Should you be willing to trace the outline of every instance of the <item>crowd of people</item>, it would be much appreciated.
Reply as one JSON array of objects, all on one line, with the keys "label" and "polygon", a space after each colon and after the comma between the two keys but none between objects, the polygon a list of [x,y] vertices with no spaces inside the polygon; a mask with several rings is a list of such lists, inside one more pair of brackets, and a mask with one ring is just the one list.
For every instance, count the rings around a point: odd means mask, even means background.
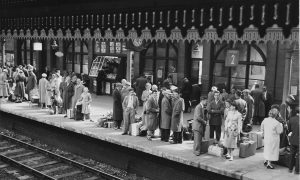
[{"label": "crowd of people", "polygon": [[10,100],[16,103],[21,103],[24,101],[34,101],[33,97],[38,97],[36,99],[41,106],[41,108],[48,108],[52,115],[60,113],[65,115],[67,118],[67,111],[72,109],[71,113],[75,114],[78,105],[82,106],[81,112],[84,116],[85,121],[90,119],[90,105],[92,101],[91,96],[88,89],[89,85],[89,79],[86,74],[77,74],[64,72],[62,76],[59,69],[50,72],[46,66],[44,73],[40,74],[41,78],[38,80],[35,67],[29,64],[25,66],[21,65],[16,67],[10,67],[8,66],[0,67],[0,98],[4,101]]},{"label": "crowd of people", "polygon": [[[194,144],[193,151],[195,155],[200,156],[202,141],[207,130],[210,139],[214,139],[218,143],[222,143],[227,151],[225,158],[231,161],[233,160],[233,150],[237,148],[242,135],[251,131],[253,124],[261,125],[261,129],[264,139],[264,150],[265,166],[270,169],[274,168],[271,162],[279,160],[279,148],[291,147],[291,159],[289,169],[291,172],[296,164],[295,173],[299,173],[299,164],[295,163],[295,156],[299,157],[299,102],[297,105],[289,106],[288,116],[284,119],[281,115],[282,107],[273,103],[272,96],[264,85],[261,89],[257,83],[252,90],[247,89],[241,90],[232,88],[230,93],[227,93],[225,89],[219,89],[215,86],[213,86],[207,96],[201,95],[199,104],[195,107],[192,128],[194,140]],[[182,143],[183,135],[183,131],[188,129],[188,123],[184,123],[183,117],[183,113],[191,111],[190,97],[192,89],[188,79],[184,78],[182,87],[178,88],[172,84],[172,76],[168,76],[168,78],[160,84],[156,85],[152,83],[143,74],[132,84],[123,78],[120,83],[116,83],[113,93],[113,119],[115,123],[115,129],[120,129],[123,123],[122,135],[131,134],[131,124],[136,122],[136,116],[139,106],[142,106],[142,120],[139,124],[139,130],[146,132],[146,136],[149,141],[153,140],[155,130],[159,129],[161,141],[173,144]],[[43,108],[46,107],[53,110],[55,114],[60,109],[67,118],[67,111],[71,109],[75,113],[77,105],[82,105],[82,113],[87,121],[90,117],[90,105],[92,101],[91,95],[88,91],[89,83],[89,78],[84,75],[80,75],[73,73],[63,73],[63,77],[58,69],[52,72],[45,70],[38,82],[35,73],[35,68],[30,65],[11,68],[4,67],[0,68],[0,98],[6,98],[15,96],[14,100],[17,104],[25,100],[29,100],[34,90],[38,88],[39,102]]]}]

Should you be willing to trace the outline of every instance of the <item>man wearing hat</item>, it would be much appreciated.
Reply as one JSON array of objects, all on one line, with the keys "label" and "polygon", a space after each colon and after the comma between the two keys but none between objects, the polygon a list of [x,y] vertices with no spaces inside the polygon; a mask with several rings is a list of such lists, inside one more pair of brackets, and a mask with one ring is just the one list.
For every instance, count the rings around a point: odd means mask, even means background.
[{"label": "man wearing hat", "polygon": [[163,93],[164,97],[162,98],[161,105],[161,119],[160,123],[161,133],[161,141],[169,142],[170,130],[172,115],[172,108],[171,95],[171,91],[169,90],[165,90]]},{"label": "man wearing hat", "polygon": [[121,124],[123,117],[123,111],[122,107],[121,94],[122,84],[120,83],[116,83],[116,87],[113,92],[112,97],[113,95],[113,119],[115,123],[115,129],[120,129]]},{"label": "man wearing hat", "polygon": [[254,111],[254,100],[252,96],[250,95],[251,91],[249,89],[245,89],[244,91],[243,89],[243,97],[244,95],[243,99],[246,101],[247,107],[247,113],[244,121],[244,125],[251,124],[252,124],[252,122]]},{"label": "man wearing hat", "polygon": [[214,100],[214,94],[217,90],[217,87],[216,86],[212,86],[211,90],[208,94],[207,101],[208,104],[212,101]]},{"label": "man wearing hat", "polygon": [[158,115],[159,111],[158,98],[158,94],[157,90],[153,90],[152,93],[149,98],[147,102],[146,110],[147,118],[146,124],[147,130],[147,139],[150,140],[154,135],[154,131],[157,129],[158,125]]},{"label": "man wearing hat", "polygon": [[125,83],[123,80],[122,84],[124,84],[122,89],[121,90],[121,101],[123,102],[125,98],[129,93],[129,89],[131,88],[131,83],[126,81],[125,79]]},{"label": "man wearing hat", "polygon": [[206,104],[207,104],[207,97],[205,96],[201,96],[200,99],[200,103],[196,106],[194,114],[194,120],[193,118],[192,128],[194,135],[194,143],[193,150],[195,155],[198,156],[200,155],[201,151],[201,147],[202,137],[204,136],[207,119],[204,112]]},{"label": "man wearing hat", "polygon": [[35,88],[37,87],[37,80],[36,76],[33,71],[33,67],[30,65],[28,65],[28,75],[29,75],[27,80],[26,89],[26,94],[28,94],[28,98],[30,99],[32,97],[29,97],[30,91]]},{"label": "man wearing hat", "polygon": [[133,123],[135,119],[135,114],[137,113],[137,109],[139,105],[138,99],[135,95],[133,88],[129,88],[128,90],[128,94],[124,99],[123,103],[122,103],[124,118],[124,124],[123,131],[122,135],[124,135],[128,134],[129,128],[131,123]]},{"label": "man wearing hat", "polygon": [[47,81],[48,82],[46,78],[47,78],[47,74],[45,72],[44,74],[43,72],[42,77],[39,81],[39,94],[41,107],[42,109],[45,105],[46,101],[47,85]]},{"label": "man wearing hat", "polygon": [[[300,173],[299,162],[299,128],[300,124],[299,117],[299,104],[293,107],[293,114],[289,121],[288,126],[289,131],[290,130],[289,136],[290,136],[291,151],[290,155],[289,172],[292,173],[294,169],[294,173],[297,174],[299,174]],[[295,170],[294,168],[295,167]]]},{"label": "man wearing hat", "polygon": [[238,107],[238,109],[237,109],[242,115],[242,120],[245,125],[245,122],[244,121],[247,114],[248,108],[247,110],[247,105],[246,101],[241,98],[242,92],[239,90],[238,89],[235,93],[235,100],[234,100],[236,103]]}]

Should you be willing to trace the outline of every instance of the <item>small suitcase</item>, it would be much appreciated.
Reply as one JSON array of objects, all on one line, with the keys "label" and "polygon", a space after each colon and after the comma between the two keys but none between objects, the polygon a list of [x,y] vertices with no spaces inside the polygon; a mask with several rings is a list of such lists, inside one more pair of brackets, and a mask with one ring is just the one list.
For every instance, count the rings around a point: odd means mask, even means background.
[{"label": "small suitcase", "polygon": [[224,156],[223,155],[224,148],[223,150],[223,148],[218,146],[219,145],[210,145],[208,149],[208,154],[220,157]]},{"label": "small suitcase", "polygon": [[83,120],[84,114],[83,116],[82,109],[82,105],[77,105],[76,108],[75,116],[74,119],[77,120]]},{"label": "small suitcase", "polygon": [[68,109],[67,112],[67,117],[70,119],[74,118],[74,114],[72,109]]},{"label": "small suitcase", "polygon": [[131,135],[134,136],[138,136],[140,133],[140,124],[138,123],[135,123],[131,124]]},{"label": "small suitcase", "polygon": [[279,155],[279,160],[273,163],[279,165],[286,167],[290,166],[289,165],[290,159],[290,152],[286,151],[285,151]]},{"label": "small suitcase", "polygon": [[208,151],[209,146],[213,145],[215,141],[214,139],[210,139],[206,140],[203,139],[201,143],[201,153],[207,153]]},{"label": "small suitcase", "polygon": [[251,156],[255,155],[256,151],[256,147],[257,143],[253,141],[248,141],[240,143],[240,146],[239,157],[245,158]]}]

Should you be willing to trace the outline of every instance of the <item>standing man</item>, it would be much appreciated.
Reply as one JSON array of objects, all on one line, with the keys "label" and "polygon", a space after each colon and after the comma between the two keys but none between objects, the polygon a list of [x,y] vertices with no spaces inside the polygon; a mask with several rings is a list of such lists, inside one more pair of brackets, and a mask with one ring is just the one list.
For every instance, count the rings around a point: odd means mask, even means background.
[{"label": "standing man", "polygon": [[214,94],[217,90],[217,87],[216,86],[212,86],[211,90],[208,94],[207,102],[208,106],[212,100],[213,102],[214,98]]},{"label": "standing man", "polygon": [[169,90],[165,90],[164,93],[164,97],[162,98],[161,105],[161,119],[160,123],[161,133],[161,141],[169,142],[170,131],[172,115],[172,108],[171,95],[171,91]]},{"label": "standing man", "polygon": [[145,89],[145,86],[147,82],[147,80],[144,73],[142,73],[139,78],[136,79],[136,83],[135,85],[137,96],[139,100],[139,106],[143,106],[143,102],[141,98],[142,94]]},{"label": "standing man", "polygon": [[207,119],[204,112],[204,107],[206,106],[207,102],[207,97],[203,96],[201,97],[200,98],[200,103],[196,106],[194,114],[194,120],[193,118],[192,128],[194,135],[194,143],[193,150],[195,155],[198,156],[200,155],[201,151],[201,147],[202,137],[204,136],[206,124]]},{"label": "standing man", "polygon": [[228,99],[231,99],[229,100],[233,101],[237,98],[235,96],[236,90],[236,88],[234,87],[232,87],[229,95],[228,94]]},{"label": "standing man", "polygon": [[187,79],[189,78],[184,78],[182,88],[182,98],[184,99],[185,107],[185,111],[184,111],[185,113],[189,112],[190,108],[191,108],[190,105],[190,97],[192,93],[192,86],[189,80]]},{"label": "standing man", "polygon": [[47,88],[47,84],[48,80],[45,78],[47,78],[47,74],[45,72],[44,74],[43,72],[42,77],[39,81],[39,98],[41,99],[39,99],[41,107],[42,109],[45,105],[46,108],[45,102],[46,104],[46,98]]},{"label": "standing man", "polygon": [[166,78],[163,82],[163,87],[167,88],[165,89],[170,89],[170,88],[172,84],[172,75],[168,75],[167,80]]},{"label": "standing man", "polygon": [[242,121],[243,123],[247,114],[247,105],[246,101],[241,98],[242,92],[239,90],[238,89],[235,93],[235,102],[237,105],[238,109],[237,109],[242,115]]},{"label": "standing man", "polygon": [[[124,126],[122,135],[124,135],[128,134],[130,124],[134,122],[135,118],[135,114],[137,113],[137,109],[139,104],[138,99],[135,95],[133,88],[129,88],[131,89],[128,89],[129,93],[125,98],[122,104],[124,115]],[[131,133],[130,131],[129,133]]]},{"label": "standing man", "polygon": [[254,100],[250,94],[250,90],[249,89],[245,89],[244,91],[243,89],[244,100],[246,101],[247,107],[247,113],[244,121],[244,125],[251,124],[252,124],[253,115],[254,111]]},{"label": "standing man", "polygon": [[125,98],[129,93],[129,89],[131,89],[131,83],[126,81],[125,79],[125,82],[122,82],[123,88],[122,86],[121,93],[121,102],[123,102]]},{"label": "standing man", "polygon": [[159,111],[158,98],[158,94],[157,90],[153,90],[151,95],[147,102],[146,110],[147,118],[146,124],[147,130],[147,139],[150,140],[154,135],[154,131],[157,129],[158,125],[158,115]]},{"label": "standing man", "polygon": [[173,141],[170,143],[173,144],[181,144],[182,142],[182,136],[183,120],[184,102],[184,100],[179,96],[178,89],[174,89],[176,90],[173,90],[173,105],[172,116],[171,125],[171,129],[173,132]]},{"label": "standing man", "polygon": [[272,103],[273,103],[273,99],[271,93],[270,94],[267,90],[267,87],[265,86],[263,86],[263,99],[265,106],[265,117],[268,117],[268,112],[270,111]]},{"label": "standing man", "polygon": [[120,129],[121,124],[123,117],[123,113],[121,97],[121,92],[120,92],[122,88],[122,84],[120,83],[116,83],[116,87],[112,94],[113,98],[113,119],[115,123],[115,130]]},{"label": "standing man", "polygon": [[[295,167],[294,173],[297,174],[299,174],[299,130],[300,125],[299,116],[299,105],[292,111],[295,111],[296,114],[290,118],[288,125],[288,129],[290,130],[290,137],[291,151],[290,156],[289,171],[290,173],[293,171],[294,165]],[[298,152],[298,155],[295,154],[297,154]],[[298,162],[296,162],[297,160]]]},{"label": "standing man", "polygon": [[222,101],[220,99],[220,93],[219,91],[215,91],[214,96],[214,100],[210,102],[207,109],[210,116],[209,122],[210,128],[210,138],[212,139],[214,138],[214,134],[216,131],[216,138],[218,142],[220,140],[221,132],[222,119],[222,115],[224,111],[224,105]]},{"label": "standing man", "polygon": [[259,85],[257,84],[255,84],[255,88],[252,92],[251,90],[251,96],[253,97],[254,101],[254,108],[253,123],[259,125],[261,123],[265,116],[265,105],[263,101],[263,94],[261,90],[259,89]]},{"label": "standing man", "polygon": [[31,66],[29,66],[28,71],[29,76],[28,77],[26,87],[26,94],[28,94],[28,99],[29,101],[31,97],[29,97],[30,95],[30,91],[35,88],[37,87],[37,80],[36,76],[33,71],[33,67]]}]

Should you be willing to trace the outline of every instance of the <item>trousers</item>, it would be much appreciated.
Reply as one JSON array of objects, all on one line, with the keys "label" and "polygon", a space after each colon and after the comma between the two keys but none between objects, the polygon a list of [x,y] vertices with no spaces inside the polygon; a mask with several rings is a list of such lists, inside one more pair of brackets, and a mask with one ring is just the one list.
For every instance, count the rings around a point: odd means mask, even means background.
[{"label": "trousers", "polygon": [[289,166],[289,170],[293,170],[294,166],[295,168],[295,172],[299,173],[299,146],[291,145],[290,160]]},{"label": "trousers", "polygon": [[193,132],[194,134],[194,143],[193,150],[195,155],[199,156],[201,152],[201,145],[203,134],[202,132],[194,130]]},{"label": "trousers", "polygon": [[221,125],[210,125],[210,138],[213,139],[214,139],[214,132],[216,132],[216,137],[217,141],[219,141],[221,136]]},{"label": "trousers", "polygon": [[[130,124],[134,122],[135,118],[135,110],[132,108],[126,108],[124,111],[124,124],[123,133],[128,133]],[[130,131],[129,134],[131,133]]]},{"label": "trousers", "polygon": [[167,141],[169,141],[170,133],[170,129],[161,129],[161,141],[169,142]]}]

